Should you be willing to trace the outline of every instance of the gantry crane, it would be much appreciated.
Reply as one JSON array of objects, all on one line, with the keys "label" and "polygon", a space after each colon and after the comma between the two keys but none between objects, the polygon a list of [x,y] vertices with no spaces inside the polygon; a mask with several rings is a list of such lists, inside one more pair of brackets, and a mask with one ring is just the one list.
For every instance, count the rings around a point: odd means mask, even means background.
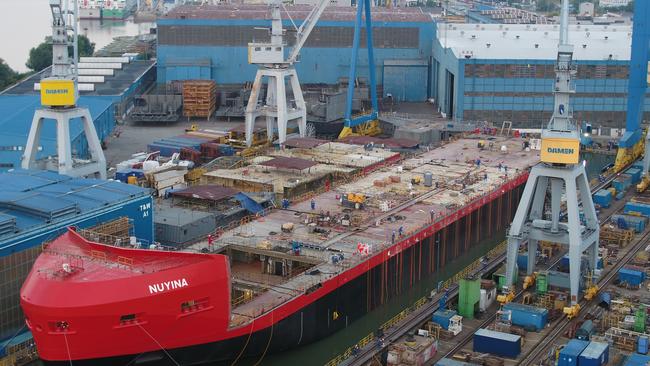
[{"label": "gantry crane", "polygon": [[[573,120],[569,97],[575,92],[573,78],[577,70],[573,57],[573,45],[569,44],[568,35],[568,0],[563,0],[560,29],[560,39],[555,68],[556,75],[554,89],[554,110],[547,128],[542,131],[541,162],[532,168],[508,235],[506,278],[506,292],[512,292],[512,282],[519,246],[527,242],[528,249],[528,260],[527,269],[528,275],[533,274],[538,241],[544,241],[569,245],[570,279],[570,311],[578,312],[579,286],[583,271],[581,260],[583,252],[587,252],[589,266],[594,270],[597,260],[600,229],[588,183],[585,166],[579,162],[580,134],[579,128]],[[567,213],[565,221],[560,221],[562,195],[566,200]],[[550,189],[550,216],[545,213],[545,203]],[[579,197],[584,215],[584,225],[581,221]]]},{"label": "gantry crane", "polygon": [[[50,75],[40,81],[41,108],[35,111],[26,146],[21,163],[21,168],[28,169],[40,168],[57,171],[62,174],[80,177],[96,175],[102,179],[106,179],[106,162],[92,118],[87,108],[78,106],[77,65],[78,56],[77,41],[78,4],[77,0],[49,0],[52,17],[52,45],[53,57]],[[53,159],[38,159],[40,135],[43,124],[46,119],[56,120],[57,128],[57,156]],[[70,121],[77,118],[81,119],[91,158],[90,160],[73,157],[70,134]],[[73,57],[69,56],[71,47],[73,51]]]},{"label": "gantry crane", "polygon": [[[282,0],[273,0],[270,4],[272,20],[270,33],[271,37],[270,42],[260,43],[248,43],[249,63],[259,65],[245,113],[246,141],[247,146],[251,147],[253,140],[253,132],[256,118],[260,116],[266,117],[267,140],[272,141],[274,128],[273,122],[277,120],[279,143],[283,144],[286,140],[288,120],[297,119],[300,136],[304,137],[306,133],[306,107],[297,74],[293,64],[297,62],[300,51],[330,0],[320,0],[297,30],[295,43],[288,57],[285,59],[285,46],[281,15]],[[295,105],[291,105],[287,102],[285,82],[289,78]],[[269,80],[266,86],[266,99],[264,103],[258,104],[260,92],[264,86],[263,82],[265,78]]]},{"label": "gantry crane", "polygon": [[[620,172],[625,166],[634,161],[646,152],[650,152],[650,137],[647,133],[644,140],[640,124],[643,118],[645,97],[648,81],[648,63],[650,59],[650,3],[646,1],[636,1],[634,7],[632,40],[628,87],[628,98],[626,120],[626,131],[619,143],[619,147],[614,168],[615,172]],[[648,171],[650,167],[650,153],[646,153],[643,162],[642,181],[637,185],[637,190],[644,191],[650,184],[650,179]]]},{"label": "gantry crane", "polygon": [[[377,135],[382,132],[379,127],[378,114],[378,109],[374,55],[371,7],[370,0],[360,0],[358,3],[356,17],[350,69],[347,94],[346,109],[344,120],[344,127],[340,133],[339,138],[357,134],[360,135]],[[357,60],[359,51],[361,30],[364,14],[365,16],[366,42],[368,57],[368,62],[371,102],[371,109],[370,113],[358,116],[352,116],[352,110],[354,91],[356,82]]]}]

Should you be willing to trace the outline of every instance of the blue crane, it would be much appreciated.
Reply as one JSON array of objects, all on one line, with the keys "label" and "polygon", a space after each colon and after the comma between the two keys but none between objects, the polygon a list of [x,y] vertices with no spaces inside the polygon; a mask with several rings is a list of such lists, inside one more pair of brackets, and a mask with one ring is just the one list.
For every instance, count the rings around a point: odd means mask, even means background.
[{"label": "blue crane", "polygon": [[[628,92],[626,126],[626,131],[620,140],[616,161],[614,168],[618,172],[630,163],[643,155],[644,147],[643,135],[640,124],[643,117],[645,95],[647,87],[648,62],[650,58],[650,2],[637,0],[634,5],[633,26],[629,72]],[[647,176],[648,169],[646,165],[643,175]]]},{"label": "blue crane", "polygon": [[[378,109],[374,55],[371,9],[370,0],[359,0],[357,8],[355,27],[352,50],[352,54],[348,84],[346,111],[344,121],[344,126],[339,136],[341,138],[355,134],[354,129],[356,129],[356,134],[365,135],[376,135],[380,133],[378,118]],[[352,106],[355,84],[361,30],[363,22],[362,19],[365,11],[365,21],[366,37],[370,86],[371,102],[371,112],[368,114],[352,117]]]}]

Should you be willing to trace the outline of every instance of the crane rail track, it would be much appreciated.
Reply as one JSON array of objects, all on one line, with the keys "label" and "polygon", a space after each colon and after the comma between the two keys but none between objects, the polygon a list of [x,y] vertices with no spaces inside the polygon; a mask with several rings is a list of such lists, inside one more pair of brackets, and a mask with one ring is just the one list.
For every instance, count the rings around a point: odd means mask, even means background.
[{"label": "crane rail track", "polygon": [[[473,337],[473,333],[469,333],[462,338],[451,350],[446,353],[444,357],[450,357],[465,347]],[[611,183],[619,174],[613,174],[590,190],[592,194],[605,187]],[[497,314],[493,313],[476,328],[484,328],[493,322],[496,318]],[[558,264],[562,257],[560,256],[547,267],[548,271]],[[520,298],[525,292],[525,290],[521,290],[515,294],[513,301]],[[610,214],[606,216],[602,222],[609,220],[617,210],[612,210]],[[622,172],[632,166],[636,162],[634,161],[621,170]]]}]

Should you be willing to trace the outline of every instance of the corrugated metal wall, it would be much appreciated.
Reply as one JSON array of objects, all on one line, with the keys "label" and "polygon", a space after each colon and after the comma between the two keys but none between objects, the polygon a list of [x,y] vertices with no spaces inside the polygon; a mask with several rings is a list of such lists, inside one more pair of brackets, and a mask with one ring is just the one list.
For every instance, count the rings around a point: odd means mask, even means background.
[{"label": "corrugated metal wall", "polygon": [[[219,84],[238,85],[253,81],[257,68],[253,65],[248,64],[247,42],[260,41],[268,38],[268,32],[254,27],[268,27],[270,23],[264,20],[174,19],[158,19],[158,83],[163,83],[197,77],[204,78],[211,78]],[[353,22],[345,21],[321,21],[311,35],[301,53],[296,68],[302,84],[337,84],[341,78],[348,78],[353,34]],[[384,72],[383,68],[384,60],[393,59],[421,60],[428,63],[435,33],[434,22],[376,22],[374,27],[375,61],[376,67],[374,71],[381,89]],[[369,74],[367,54],[364,48],[360,51],[357,76],[367,79]],[[285,20],[285,26],[288,30],[293,27],[289,20]],[[419,91],[414,100],[423,100]],[[210,60],[209,67],[202,64],[205,60]],[[421,80],[414,79],[408,81],[414,83]]]},{"label": "corrugated metal wall", "polygon": [[402,62],[395,62],[395,60],[387,60],[383,70],[383,91],[384,97],[391,95],[395,101],[400,102],[406,101],[413,102],[421,102],[427,100],[429,87],[428,80],[429,67],[427,63],[406,60]]}]

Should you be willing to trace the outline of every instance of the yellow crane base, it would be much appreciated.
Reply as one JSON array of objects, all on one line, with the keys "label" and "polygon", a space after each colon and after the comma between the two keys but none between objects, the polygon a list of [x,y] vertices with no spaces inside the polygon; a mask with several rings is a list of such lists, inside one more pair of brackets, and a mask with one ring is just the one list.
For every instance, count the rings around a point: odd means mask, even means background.
[{"label": "yellow crane base", "polygon": [[571,319],[578,315],[578,314],[580,310],[580,305],[578,304],[572,306],[566,307],[563,308],[563,313],[566,314],[568,319]]},{"label": "yellow crane base", "polygon": [[355,127],[349,127],[345,126],[342,130],[339,135],[339,139],[341,139],[350,136],[376,136],[382,133],[378,120],[375,120],[366,122]]},{"label": "yellow crane base", "polygon": [[503,305],[510,302],[514,299],[515,295],[514,292],[508,292],[510,293],[499,295],[498,295],[496,301]]}]

